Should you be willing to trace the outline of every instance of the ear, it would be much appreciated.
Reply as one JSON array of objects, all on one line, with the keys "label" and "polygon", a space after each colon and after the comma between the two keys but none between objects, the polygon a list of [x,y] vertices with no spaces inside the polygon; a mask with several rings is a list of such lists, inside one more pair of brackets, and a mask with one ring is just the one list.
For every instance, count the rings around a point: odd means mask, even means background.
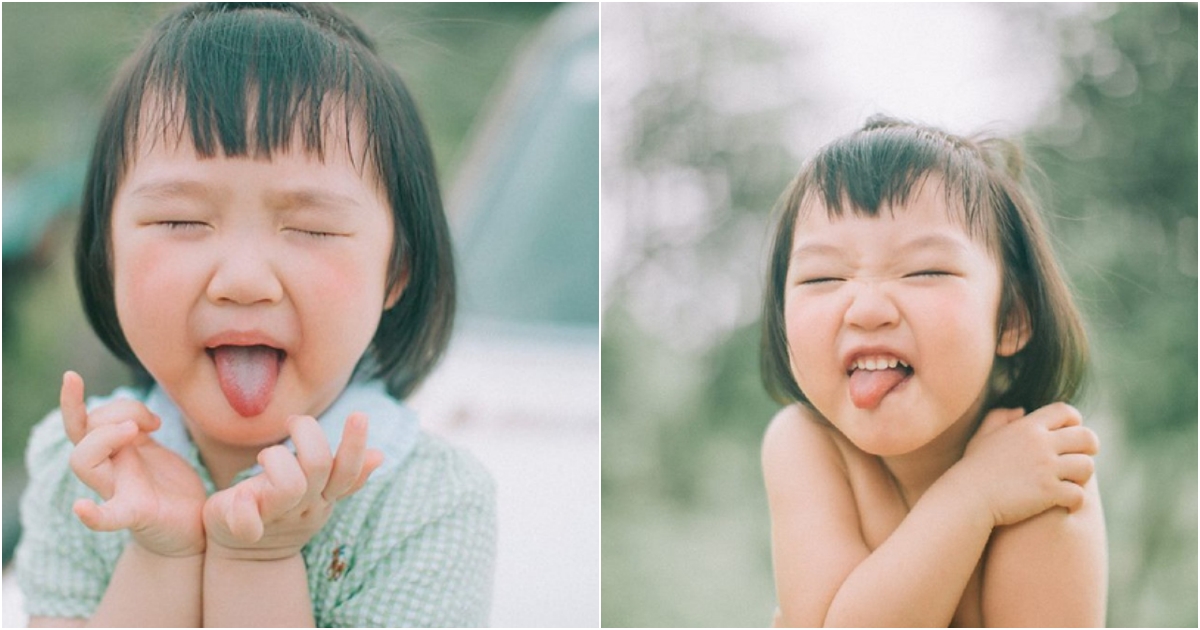
[{"label": "ear", "polygon": [[400,299],[409,282],[410,278],[409,269],[406,267],[389,291],[386,297],[384,307],[385,311],[394,307]]},{"label": "ear", "polygon": [[1018,301],[1010,310],[998,342],[996,352],[997,356],[1011,357],[1024,348],[1031,336],[1031,327],[1029,314],[1023,302]]}]

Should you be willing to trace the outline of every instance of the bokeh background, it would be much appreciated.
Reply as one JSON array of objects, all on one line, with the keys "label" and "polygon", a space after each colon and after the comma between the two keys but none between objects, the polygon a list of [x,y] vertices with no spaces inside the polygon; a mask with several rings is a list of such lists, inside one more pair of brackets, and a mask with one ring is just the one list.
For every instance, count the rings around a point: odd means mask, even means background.
[{"label": "bokeh background", "polygon": [[[503,626],[596,626],[599,618],[599,288],[598,284],[599,182],[599,8],[595,3],[561,4],[344,3],[339,6],[374,36],[383,56],[396,64],[419,106],[433,142],[459,258],[460,313],[446,361],[410,402],[418,408],[427,429],[469,449],[491,471],[497,483],[500,538],[491,623]],[[23,454],[30,427],[56,407],[62,372],[72,368],[85,376],[90,394],[102,394],[128,382],[128,371],[110,356],[87,326],[74,288],[72,247],[80,189],[102,99],[120,63],[172,4],[53,3],[3,5],[3,385],[4,557],[6,565],[17,536],[17,502],[24,479]],[[19,604],[7,565],[4,582],[4,625],[21,622]]]},{"label": "bokeh background", "polygon": [[1110,542],[1110,626],[1197,626],[1197,125],[1196,4],[1040,5],[739,5],[603,5],[602,9],[602,391],[603,625],[608,626],[752,626],[769,624],[774,606],[767,509],[759,466],[760,437],[777,407],[765,394],[758,378],[758,322],[770,209],[804,158],[827,141],[853,130],[874,113],[887,113],[968,134],[984,127],[1020,140],[1044,173],[1035,182],[1049,209],[1058,251],[1086,317],[1093,350],[1090,386],[1078,405],[1103,442],[1097,464]]}]

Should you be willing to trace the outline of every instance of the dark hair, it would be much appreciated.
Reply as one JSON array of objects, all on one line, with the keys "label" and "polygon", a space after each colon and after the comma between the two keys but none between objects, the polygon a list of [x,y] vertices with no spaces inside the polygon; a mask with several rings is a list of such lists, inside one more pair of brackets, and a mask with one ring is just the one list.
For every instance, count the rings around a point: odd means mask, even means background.
[{"label": "dark hair", "polygon": [[[273,151],[287,150],[295,137],[303,141],[303,149],[323,159],[327,135],[357,125],[365,131],[364,167],[375,169],[393,213],[394,230],[387,291],[408,280],[399,302],[384,312],[371,344],[356,370],[385,380],[391,394],[402,399],[414,389],[440,359],[450,336],[455,308],[455,278],[450,241],[429,140],[414,103],[398,73],[381,59],[368,35],[346,17],[327,5],[282,3],[213,3],[184,6],[161,21],[121,69],[104,110],[86,181],[76,253],[77,282],[89,321],[105,345],[144,381],[150,378],[130,347],[118,321],[113,292],[110,223],[115,192],[136,155],[139,137],[149,135],[152,122],[161,125],[161,132],[188,133],[199,155],[270,157]],[[330,118],[343,113],[344,126]]]},{"label": "dark hair", "polygon": [[1054,402],[1072,400],[1083,382],[1088,347],[1079,314],[1052,251],[1047,231],[1023,179],[1023,161],[1020,150],[1010,142],[990,137],[963,138],[932,128],[877,115],[866,122],[863,128],[824,147],[800,170],[777,204],[778,219],[771,251],[764,300],[761,346],[761,373],[768,392],[781,404],[809,403],[793,377],[784,321],[785,283],[798,215],[807,201],[819,201],[832,218],[847,212],[874,218],[885,204],[890,209],[904,204],[915,189],[928,175],[938,175],[949,206],[960,209],[967,233],[983,242],[999,263],[1002,275],[997,340],[1007,326],[1023,326],[1029,341],[1012,357],[998,357],[986,406],[1035,409]]}]

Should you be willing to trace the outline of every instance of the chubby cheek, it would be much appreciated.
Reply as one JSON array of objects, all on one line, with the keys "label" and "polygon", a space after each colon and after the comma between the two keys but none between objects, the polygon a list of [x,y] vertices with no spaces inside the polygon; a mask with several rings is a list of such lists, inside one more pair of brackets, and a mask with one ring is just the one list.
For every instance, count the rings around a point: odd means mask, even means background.
[{"label": "chubby cheek", "polygon": [[[947,298],[944,303],[935,304],[927,311],[931,316],[922,321],[919,329],[914,326],[914,334],[919,336],[923,357],[937,357],[937,361],[927,361],[921,373],[922,383],[936,394],[933,399],[940,404],[947,415],[956,416],[966,412],[986,388],[994,360],[996,343],[994,326],[995,320],[991,305],[971,295],[963,295],[956,298]],[[964,308],[969,303],[972,308]]]},{"label": "chubby cheek", "polygon": [[788,303],[785,307],[785,326],[793,376],[800,387],[810,399],[815,395],[819,397],[821,391],[837,372],[830,359],[837,328],[837,320],[811,301],[806,304]]},{"label": "chubby cheek", "polygon": [[[163,243],[145,243],[134,241],[114,241],[113,254],[114,296],[120,324],[135,352],[144,363],[151,363],[144,354],[156,353],[160,344],[154,340],[177,339],[186,325],[187,312],[196,295],[200,294],[203,275],[197,267],[199,262],[183,254],[178,247]],[[153,371],[152,365],[146,365]]]},{"label": "chubby cheek", "polygon": [[305,297],[296,300],[305,329],[306,340],[320,345],[335,354],[346,356],[349,361],[356,362],[373,337],[382,313],[386,278],[386,253],[357,251],[350,255],[316,255],[297,265],[294,276],[297,280],[294,292]]},{"label": "chubby cheek", "polygon": [[971,294],[957,295],[951,294],[932,301],[925,310],[930,315],[923,320],[924,338],[928,340],[924,345],[934,350],[935,355],[952,359],[946,366],[950,372],[976,371],[990,367],[996,349],[995,326],[995,310],[998,306]]}]

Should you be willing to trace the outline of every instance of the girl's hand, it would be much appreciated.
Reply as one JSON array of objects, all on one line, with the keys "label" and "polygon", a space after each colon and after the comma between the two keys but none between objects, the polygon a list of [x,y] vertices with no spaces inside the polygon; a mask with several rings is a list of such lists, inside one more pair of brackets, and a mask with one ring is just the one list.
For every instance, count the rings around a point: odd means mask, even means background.
[{"label": "girl's hand", "polygon": [[71,468],[79,479],[103,498],[103,505],[86,498],[76,500],[72,510],[85,525],[95,531],[131,530],[135,543],[157,555],[179,557],[202,554],[206,546],[201,515],[206,493],[199,476],[187,462],[149,436],[162,422],[142,404],[132,400],[116,400],[89,412],[84,401],[84,382],[78,374],[68,371],[64,376],[60,400],[61,410],[67,435],[76,446],[70,457]]},{"label": "girl's hand", "polygon": [[383,454],[376,450],[366,448],[367,420],[364,415],[355,413],[347,419],[336,457],[331,456],[329,446],[316,420],[304,415],[289,419],[289,432],[296,449],[295,456],[282,444],[262,450],[257,458],[264,472],[213,495],[204,506],[204,521],[210,551],[235,559],[276,560],[296,555],[329,518],[336,501],[352,494],[362,487],[371,473],[382,463]]},{"label": "girl's hand", "polygon": [[963,458],[955,466],[959,474],[965,474],[970,480],[970,485],[986,503],[995,526],[1011,525],[1058,506],[1074,511],[1083,504],[1085,493],[1083,488],[1094,472],[1093,456],[1098,452],[1099,441],[1094,432],[1082,426],[1082,417],[1076,409],[1064,403],[1055,403],[1041,408],[1026,416],[1021,409],[996,409],[990,412],[966,448]]}]

